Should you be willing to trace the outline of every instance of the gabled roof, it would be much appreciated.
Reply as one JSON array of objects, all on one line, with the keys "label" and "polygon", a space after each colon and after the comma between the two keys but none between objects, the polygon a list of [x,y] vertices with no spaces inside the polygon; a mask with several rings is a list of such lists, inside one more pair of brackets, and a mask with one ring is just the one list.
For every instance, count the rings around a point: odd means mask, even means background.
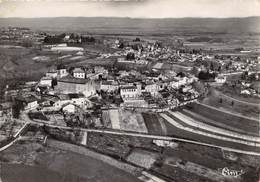
[{"label": "gabled roof", "polygon": [[85,96],[83,94],[79,93],[71,93],[67,95],[70,97],[68,98],[73,99],[78,98],[82,98]]},{"label": "gabled roof", "polygon": [[73,71],[73,73],[85,73],[85,71],[81,68],[75,68]]},{"label": "gabled roof", "polygon": [[15,99],[26,103],[30,103],[36,101],[37,101],[39,100],[35,97],[31,95],[31,96],[26,97],[20,96],[19,96]]},{"label": "gabled roof", "polygon": [[137,87],[135,86],[125,86],[120,89],[137,89]]},{"label": "gabled roof", "polygon": [[58,82],[70,83],[75,84],[85,84],[89,82],[89,79],[81,79],[75,78],[70,75],[65,76],[67,77],[63,77],[59,79],[58,78]]}]

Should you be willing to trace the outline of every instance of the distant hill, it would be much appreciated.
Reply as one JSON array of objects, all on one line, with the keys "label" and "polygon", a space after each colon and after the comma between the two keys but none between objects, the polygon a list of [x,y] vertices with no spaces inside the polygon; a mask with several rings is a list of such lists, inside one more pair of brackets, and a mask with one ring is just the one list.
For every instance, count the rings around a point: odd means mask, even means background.
[{"label": "distant hill", "polygon": [[56,18],[0,18],[0,26],[13,26],[26,27],[30,28],[34,30],[55,31],[73,31],[90,32],[97,33],[120,34],[130,34],[134,33],[139,34],[145,33],[158,34],[187,34],[191,35],[194,33],[230,33],[234,34],[247,33],[260,33],[260,17],[234,18],[179,18],[157,19],[145,19],[123,18],[115,18],[93,17],[60,17]]}]

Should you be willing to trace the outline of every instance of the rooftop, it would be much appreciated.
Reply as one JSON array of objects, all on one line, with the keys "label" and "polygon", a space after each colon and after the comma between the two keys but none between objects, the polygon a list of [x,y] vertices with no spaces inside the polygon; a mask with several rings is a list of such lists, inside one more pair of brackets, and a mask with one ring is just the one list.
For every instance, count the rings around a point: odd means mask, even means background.
[{"label": "rooftop", "polygon": [[78,98],[82,98],[85,96],[83,94],[79,93],[70,93],[72,94],[68,94],[68,95],[70,99]]},{"label": "rooftop", "polygon": [[137,87],[135,86],[124,86],[120,89],[137,89]]},{"label": "rooftop", "polygon": [[75,68],[73,71],[73,73],[85,73],[85,71],[81,68]]},{"label": "rooftop", "polygon": [[33,102],[39,100],[37,98],[31,95],[26,97],[22,96],[18,96],[16,99],[16,100],[28,103]]},{"label": "rooftop", "polygon": [[62,82],[76,84],[84,84],[88,83],[89,79],[81,79],[75,78],[70,75],[67,76],[59,79],[58,78],[58,82]]}]

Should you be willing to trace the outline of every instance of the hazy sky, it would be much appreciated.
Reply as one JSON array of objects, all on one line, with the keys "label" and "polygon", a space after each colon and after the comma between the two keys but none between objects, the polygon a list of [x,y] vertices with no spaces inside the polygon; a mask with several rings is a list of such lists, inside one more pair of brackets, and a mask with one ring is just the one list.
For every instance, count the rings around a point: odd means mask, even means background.
[{"label": "hazy sky", "polygon": [[[123,17],[146,18],[156,18],[179,17],[237,17],[260,16],[260,0],[110,0],[110,2],[103,2],[108,0],[95,0],[96,2],[92,2],[93,0],[0,0],[0,17],[42,17],[79,16],[94,17],[92,16],[112,17]],[[128,2],[121,2],[126,1]]]}]

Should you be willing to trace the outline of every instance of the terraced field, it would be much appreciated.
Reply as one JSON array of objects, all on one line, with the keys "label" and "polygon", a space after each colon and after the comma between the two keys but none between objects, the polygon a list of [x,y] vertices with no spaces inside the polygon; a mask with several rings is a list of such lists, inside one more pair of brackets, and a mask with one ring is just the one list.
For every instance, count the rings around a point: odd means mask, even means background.
[{"label": "terraced field", "polygon": [[149,134],[161,135],[165,135],[167,134],[166,127],[164,122],[161,118],[156,115],[158,114],[150,113],[142,113],[143,119],[144,117],[145,124],[147,128]]},{"label": "terraced field", "polygon": [[259,134],[259,124],[257,121],[244,118],[234,115],[229,114],[219,111],[215,109],[212,109],[203,105],[195,104],[195,103],[191,105],[192,106],[186,109],[201,115],[218,123],[224,124],[234,128],[242,130],[245,132],[257,134]]},{"label": "terraced field", "polygon": [[[164,113],[168,119],[164,118],[163,118],[165,125],[167,129],[167,135],[170,136],[179,137],[187,139],[195,140],[196,141],[220,146],[225,147],[230,147],[235,149],[253,151],[259,152],[260,151],[259,147],[255,147],[253,142],[251,142],[251,146],[247,145],[245,140],[241,140],[243,141],[241,143],[237,143],[237,138],[231,137],[227,136],[230,138],[230,140],[226,140],[220,139],[224,137],[227,138],[226,135],[220,134],[210,131],[209,131],[192,126],[189,125],[180,119],[170,114],[166,113]],[[170,119],[173,119],[176,124],[169,122]],[[182,127],[190,128],[187,131]],[[178,126],[182,126],[181,128]]]}]

